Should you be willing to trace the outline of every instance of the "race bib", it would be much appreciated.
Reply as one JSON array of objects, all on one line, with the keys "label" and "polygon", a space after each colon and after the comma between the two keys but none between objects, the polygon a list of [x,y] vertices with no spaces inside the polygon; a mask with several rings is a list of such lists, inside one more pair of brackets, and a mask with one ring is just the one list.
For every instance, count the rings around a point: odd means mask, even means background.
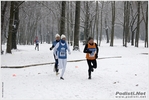
[{"label": "race bib", "polygon": [[91,54],[89,54],[89,57],[94,57],[95,55],[95,50],[93,53],[93,50]]},{"label": "race bib", "polygon": [[95,57],[96,51],[96,49],[92,49],[91,51],[93,52],[89,54],[89,57]]},{"label": "race bib", "polygon": [[60,55],[61,57],[65,57],[66,55],[66,53],[65,48],[61,48]]}]

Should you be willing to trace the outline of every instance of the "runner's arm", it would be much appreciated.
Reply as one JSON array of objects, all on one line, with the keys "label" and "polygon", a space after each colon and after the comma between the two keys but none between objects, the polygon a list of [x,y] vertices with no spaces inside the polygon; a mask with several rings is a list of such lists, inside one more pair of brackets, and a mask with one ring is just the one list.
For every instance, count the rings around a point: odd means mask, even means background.
[{"label": "runner's arm", "polygon": [[98,55],[99,49],[96,43],[95,43],[97,51],[96,52],[97,56]]},{"label": "runner's arm", "polygon": [[83,52],[86,53],[92,53],[92,51],[89,51],[88,48],[88,44],[86,44]]},{"label": "runner's arm", "polygon": [[56,59],[58,59],[57,53],[56,53],[58,46],[59,48],[59,44],[58,42],[54,48],[53,52]]},{"label": "runner's arm", "polygon": [[54,47],[54,43],[52,43],[52,47],[50,47],[50,49],[51,51]]},{"label": "runner's arm", "polygon": [[66,42],[68,50],[68,53],[71,54],[70,48],[68,42]]}]

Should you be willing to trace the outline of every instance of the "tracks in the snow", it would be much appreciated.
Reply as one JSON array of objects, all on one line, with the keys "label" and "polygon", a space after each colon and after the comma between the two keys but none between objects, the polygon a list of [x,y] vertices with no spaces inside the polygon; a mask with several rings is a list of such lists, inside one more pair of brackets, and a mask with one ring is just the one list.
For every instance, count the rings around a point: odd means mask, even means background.
[{"label": "tracks in the snow", "polygon": [[[56,62],[52,62],[48,63],[36,64],[25,65],[17,66],[1,66],[1,68],[23,68],[35,66],[45,65],[54,64]],[[104,59],[117,58],[122,58],[122,56],[115,56],[111,57],[106,57],[96,58],[99,59]],[[87,59],[81,59],[79,60],[71,60],[66,62],[76,62],[85,61]]]}]

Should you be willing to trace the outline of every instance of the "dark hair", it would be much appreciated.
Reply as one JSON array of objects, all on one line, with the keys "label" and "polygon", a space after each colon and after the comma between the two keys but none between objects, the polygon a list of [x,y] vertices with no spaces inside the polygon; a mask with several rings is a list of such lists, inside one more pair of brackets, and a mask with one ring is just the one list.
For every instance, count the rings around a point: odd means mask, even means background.
[{"label": "dark hair", "polygon": [[94,38],[90,37],[89,36],[88,41]]}]

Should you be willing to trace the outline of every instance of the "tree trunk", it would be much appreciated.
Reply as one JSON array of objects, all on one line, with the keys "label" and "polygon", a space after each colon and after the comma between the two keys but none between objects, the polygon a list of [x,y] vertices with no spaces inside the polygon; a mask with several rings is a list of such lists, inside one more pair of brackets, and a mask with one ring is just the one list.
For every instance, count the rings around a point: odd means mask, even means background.
[{"label": "tree trunk", "polygon": [[97,0],[96,2],[96,22],[95,20],[96,26],[96,34],[97,46],[99,44],[98,41],[99,34],[98,33],[98,27],[99,21],[98,23],[99,15],[98,2]]},{"label": "tree trunk", "polygon": [[128,25],[128,27],[127,25],[128,31],[127,42],[130,43],[130,3],[131,2],[127,1],[127,5],[128,17],[127,16],[128,22],[127,21]]},{"label": "tree trunk", "polygon": [[104,2],[100,3],[102,4],[101,13],[101,17],[100,15],[101,19],[100,22],[101,20],[100,25],[100,38],[99,47],[101,45],[102,37],[102,14],[103,10]]},{"label": "tree trunk", "polygon": [[[133,15],[133,9],[132,4],[130,5],[131,11],[131,15],[132,17],[130,25],[131,31],[131,35],[132,33],[131,38],[131,44],[133,47],[134,43],[134,38],[136,29],[137,28],[133,29],[135,22],[137,18],[137,14]],[[131,1],[131,3],[132,3],[132,2]]]},{"label": "tree trunk", "polygon": [[80,1],[76,1],[76,9],[75,18],[75,22],[74,35],[74,43],[73,50],[79,50],[79,36],[80,22],[80,4],[81,2]]},{"label": "tree trunk", "polygon": [[[125,46],[125,22],[124,20],[123,31],[123,46]],[[125,18],[124,17],[124,19],[125,19]]]},{"label": "tree trunk", "polygon": [[70,10],[69,4],[69,0],[67,3],[67,37],[68,43],[70,43],[69,39],[70,41],[70,25],[69,21],[70,17],[69,19],[70,15],[69,8]]},{"label": "tree trunk", "polygon": [[131,44],[133,47],[134,43],[134,36],[135,32],[133,30],[131,38]]},{"label": "tree trunk", "polygon": [[65,34],[65,17],[66,5],[66,1],[62,1],[62,8],[61,13],[61,17],[60,30],[60,35]]},{"label": "tree trunk", "polygon": [[[108,28],[107,19],[108,21],[108,12],[106,12],[105,17],[105,30],[107,39],[107,43],[109,43],[109,39]],[[108,11],[108,2],[106,5],[106,11]]]},{"label": "tree trunk", "polygon": [[[70,33],[70,41],[71,39],[70,44],[72,47],[74,34],[73,29],[73,24],[72,24],[69,26],[71,27],[70,31],[71,35]],[[71,8],[70,15],[70,19],[71,23],[73,23],[73,12],[72,7],[73,5],[71,0],[70,4]]]},{"label": "tree trunk", "polygon": [[52,18],[52,41],[54,41],[54,36],[55,38],[54,33],[54,26],[55,20],[53,15]]},{"label": "tree trunk", "polygon": [[85,38],[84,36],[85,40],[86,44],[89,36],[89,3],[88,5],[89,1],[85,1],[85,12],[86,10],[85,19],[85,23],[84,27],[85,26],[84,30],[84,34]]},{"label": "tree trunk", "polygon": [[93,36],[93,20],[91,20],[90,23],[90,32],[92,38]]},{"label": "tree trunk", "polygon": [[[1,39],[2,41],[3,29],[4,25],[4,21],[5,17],[4,18],[5,14],[7,5],[7,1],[1,1],[1,3],[4,3],[4,6],[1,6]],[[2,42],[1,41],[1,43],[2,43]]]},{"label": "tree trunk", "polygon": [[[143,46],[148,47],[148,1],[143,1],[145,2],[141,2],[140,7],[141,5],[142,18],[143,22],[144,20],[145,28],[145,45]],[[144,14],[143,6],[147,6],[146,7],[146,13],[145,12]],[[146,14],[146,18],[145,15],[145,13]],[[144,8],[145,8],[145,7],[144,7]]]},{"label": "tree trunk", "polygon": [[4,29],[3,31],[4,23],[5,16],[4,18],[5,14],[7,5],[7,1],[1,1],[1,3],[5,3],[4,4],[3,8],[1,5],[1,54],[3,54],[2,45],[2,40],[3,42],[2,36],[3,38],[3,33]]},{"label": "tree trunk", "polygon": [[6,53],[13,53],[11,52],[12,40],[12,36],[13,22],[13,15],[14,5],[14,1],[11,1],[10,14],[9,27],[8,35],[7,44]]},{"label": "tree trunk", "polygon": [[40,28],[39,32],[40,38],[40,42],[42,45],[43,38],[43,34],[42,36],[41,30],[42,26],[40,22]]},{"label": "tree trunk", "polygon": [[136,35],[135,40],[135,47],[138,47],[139,42],[139,38],[140,28],[140,1],[138,1],[138,12],[137,25]]},{"label": "tree trunk", "polygon": [[114,30],[115,18],[115,1],[113,1],[111,2],[112,8],[112,23],[111,36],[110,46],[113,46],[114,36]]},{"label": "tree trunk", "polygon": [[108,29],[106,29],[106,33],[107,39],[107,43],[109,43],[109,38]]},{"label": "tree trunk", "polygon": [[148,5],[147,3],[146,12],[146,24],[145,22],[146,26],[145,24],[146,31],[145,36],[145,47],[149,48],[148,47]]},{"label": "tree trunk", "polygon": [[[16,43],[16,34],[17,34],[18,28],[19,27],[19,7],[17,7],[19,4],[18,2],[14,2],[15,3],[15,7],[16,9],[15,9],[15,11],[14,11],[14,26],[13,26],[13,32],[12,32],[12,48],[11,49],[17,49],[17,43]],[[17,8],[16,8],[17,7]]]},{"label": "tree trunk", "polygon": [[93,31],[93,38],[95,38],[95,32],[96,20],[95,22],[96,18],[94,18],[94,22]]},{"label": "tree trunk", "polygon": [[129,35],[129,23],[130,13],[129,9],[130,11],[129,2],[130,1],[124,1],[124,30],[123,35],[124,37],[122,38],[126,38],[122,41],[124,42],[123,45],[123,46],[127,47],[127,43],[129,38],[130,38]]},{"label": "tree trunk", "polygon": [[126,9],[126,1],[124,1],[124,18],[123,22],[124,20],[123,27],[123,46],[125,46],[125,28],[126,24],[125,26],[126,20],[126,13],[125,15]]}]

